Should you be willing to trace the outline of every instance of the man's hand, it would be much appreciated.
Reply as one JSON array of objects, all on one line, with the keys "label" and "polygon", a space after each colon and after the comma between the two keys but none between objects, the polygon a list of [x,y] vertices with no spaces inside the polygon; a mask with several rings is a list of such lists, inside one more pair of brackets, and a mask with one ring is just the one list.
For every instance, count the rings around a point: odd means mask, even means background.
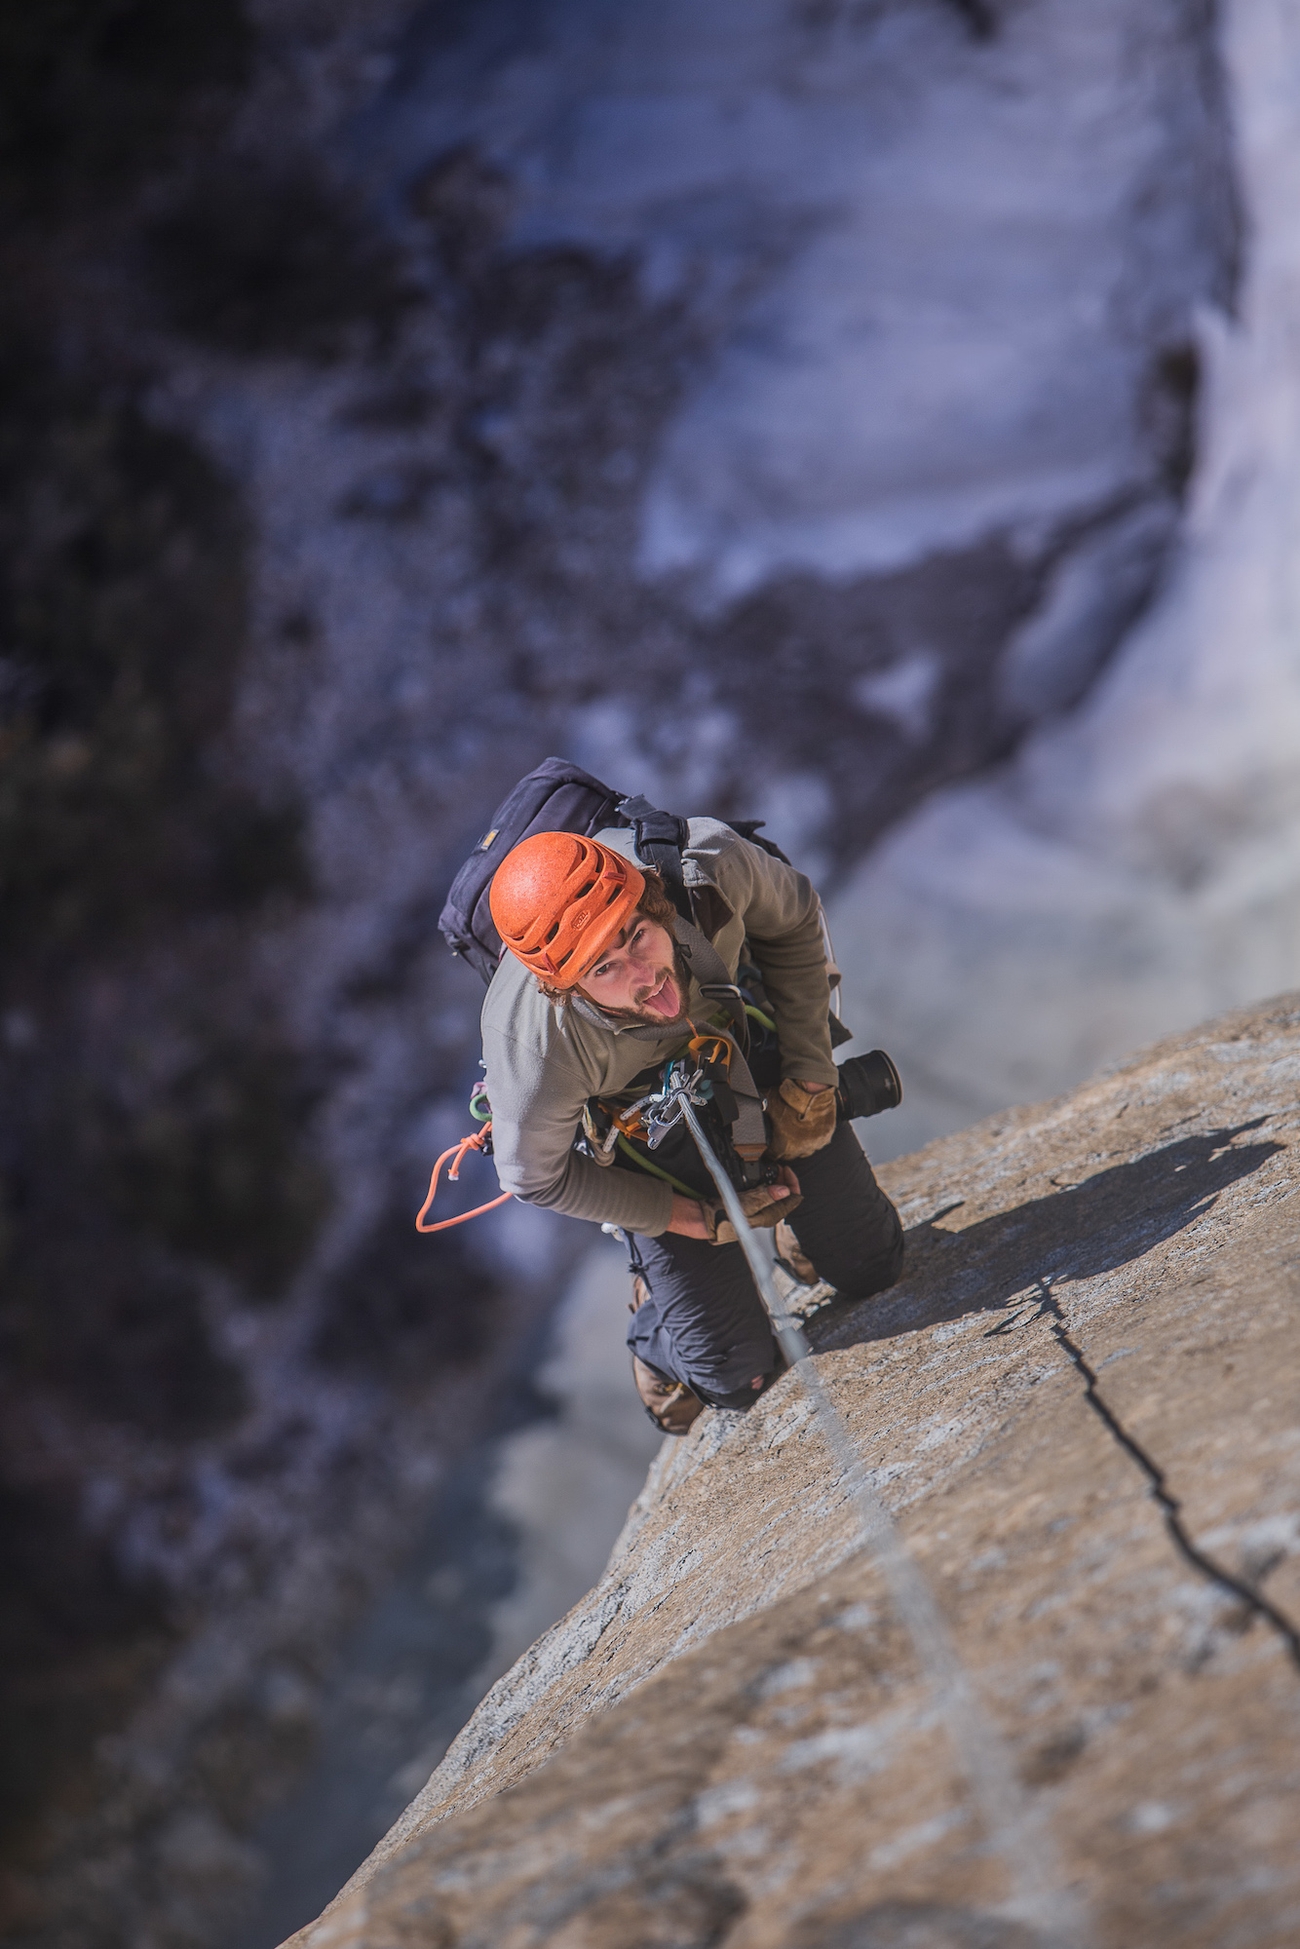
[{"label": "man's hand", "polygon": [[[708,1205],[674,1192],[672,1214],[666,1232],[713,1242],[731,1242],[736,1234],[724,1217],[725,1234],[720,1238],[712,1216],[721,1203]],[[740,1194],[747,1210],[758,1207],[753,1213],[760,1225],[777,1222],[770,1215],[773,1206],[791,1198],[800,1201],[800,1189],[797,1177],[788,1167],[783,1167],[780,1181]]]},{"label": "man's hand", "polygon": [[768,1095],[765,1107],[772,1130],[769,1153],[776,1158],[799,1158],[811,1155],[825,1146],[835,1134],[837,1110],[834,1089],[831,1085],[786,1079]]},{"label": "man's hand", "polygon": [[709,1238],[709,1229],[703,1206],[699,1201],[674,1192],[672,1200],[672,1214],[666,1232],[703,1240]]}]

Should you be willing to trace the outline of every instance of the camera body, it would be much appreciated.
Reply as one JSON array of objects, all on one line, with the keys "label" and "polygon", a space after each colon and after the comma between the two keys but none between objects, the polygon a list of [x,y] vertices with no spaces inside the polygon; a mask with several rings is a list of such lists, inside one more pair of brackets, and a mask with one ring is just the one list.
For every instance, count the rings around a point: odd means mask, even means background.
[{"label": "camera body", "polygon": [[897,1067],[885,1051],[878,1049],[848,1059],[839,1066],[840,1082],[836,1089],[837,1115],[840,1121],[870,1117],[900,1105],[903,1099],[903,1087]]}]

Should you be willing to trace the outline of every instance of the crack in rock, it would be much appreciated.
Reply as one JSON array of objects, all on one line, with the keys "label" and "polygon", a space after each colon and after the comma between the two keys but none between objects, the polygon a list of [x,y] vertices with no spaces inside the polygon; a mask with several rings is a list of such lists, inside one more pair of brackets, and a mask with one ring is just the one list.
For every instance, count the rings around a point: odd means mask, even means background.
[{"label": "crack in rock", "polygon": [[1280,1637],[1294,1663],[1300,1670],[1300,1629],[1254,1585],[1234,1575],[1196,1545],[1184,1524],[1181,1501],[1170,1492],[1164,1472],[1125,1426],[1100,1391],[1097,1374],[1069,1330],[1048,1277],[1038,1281],[1039,1310],[1034,1317],[1047,1319],[1054,1337],[1084,1380],[1086,1401],[1110,1433],[1146,1476],[1152,1496],[1160,1508],[1169,1534],[1180,1554],[1197,1572],[1236,1597],[1255,1616],[1260,1617]]}]

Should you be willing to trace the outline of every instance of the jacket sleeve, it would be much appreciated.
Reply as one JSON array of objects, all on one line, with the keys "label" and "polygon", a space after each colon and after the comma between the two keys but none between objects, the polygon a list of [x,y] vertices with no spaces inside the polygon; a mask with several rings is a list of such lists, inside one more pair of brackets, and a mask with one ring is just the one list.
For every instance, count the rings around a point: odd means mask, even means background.
[{"label": "jacket sleeve", "polygon": [[712,867],[713,880],[743,924],[776,1021],[785,1078],[834,1085],[838,1080],[828,1026],[830,991],[818,896],[807,876],[743,839],[726,849]]},{"label": "jacket sleeve", "polygon": [[522,1201],[599,1223],[611,1223],[644,1236],[658,1236],[670,1223],[672,1187],[648,1175],[597,1163],[572,1151],[591,1083],[566,1049],[543,1051],[484,1020],[483,1041],[492,1123],[493,1155],[501,1185]]}]

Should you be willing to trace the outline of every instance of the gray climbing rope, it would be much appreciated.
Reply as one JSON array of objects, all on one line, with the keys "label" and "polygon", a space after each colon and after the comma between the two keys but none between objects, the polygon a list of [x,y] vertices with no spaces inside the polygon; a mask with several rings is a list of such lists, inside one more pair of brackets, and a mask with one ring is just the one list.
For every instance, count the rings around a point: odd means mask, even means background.
[{"label": "gray climbing rope", "polygon": [[738,1195],[704,1131],[697,1112],[706,1099],[696,1078],[675,1063],[668,1075],[656,1121],[663,1130],[683,1116],[726,1209],[779,1342],[810,1398],[817,1426],[854,1503],[864,1543],[883,1572],[894,1603],[905,1624],[986,1831],[988,1844],[1003,1858],[1013,1890],[1004,1912],[1037,1928],[1054,1949],[1086,1949],[1087,1927],[1081,1904],[1066,1887],[1046,1823],[1022,1790],[1005,1745],[984,1714],[929,1586],[873,1488],[846,1421],[834,1405],[798,1319],[783,1305],[772,1273],[772,1234],[751,1229]]}]

